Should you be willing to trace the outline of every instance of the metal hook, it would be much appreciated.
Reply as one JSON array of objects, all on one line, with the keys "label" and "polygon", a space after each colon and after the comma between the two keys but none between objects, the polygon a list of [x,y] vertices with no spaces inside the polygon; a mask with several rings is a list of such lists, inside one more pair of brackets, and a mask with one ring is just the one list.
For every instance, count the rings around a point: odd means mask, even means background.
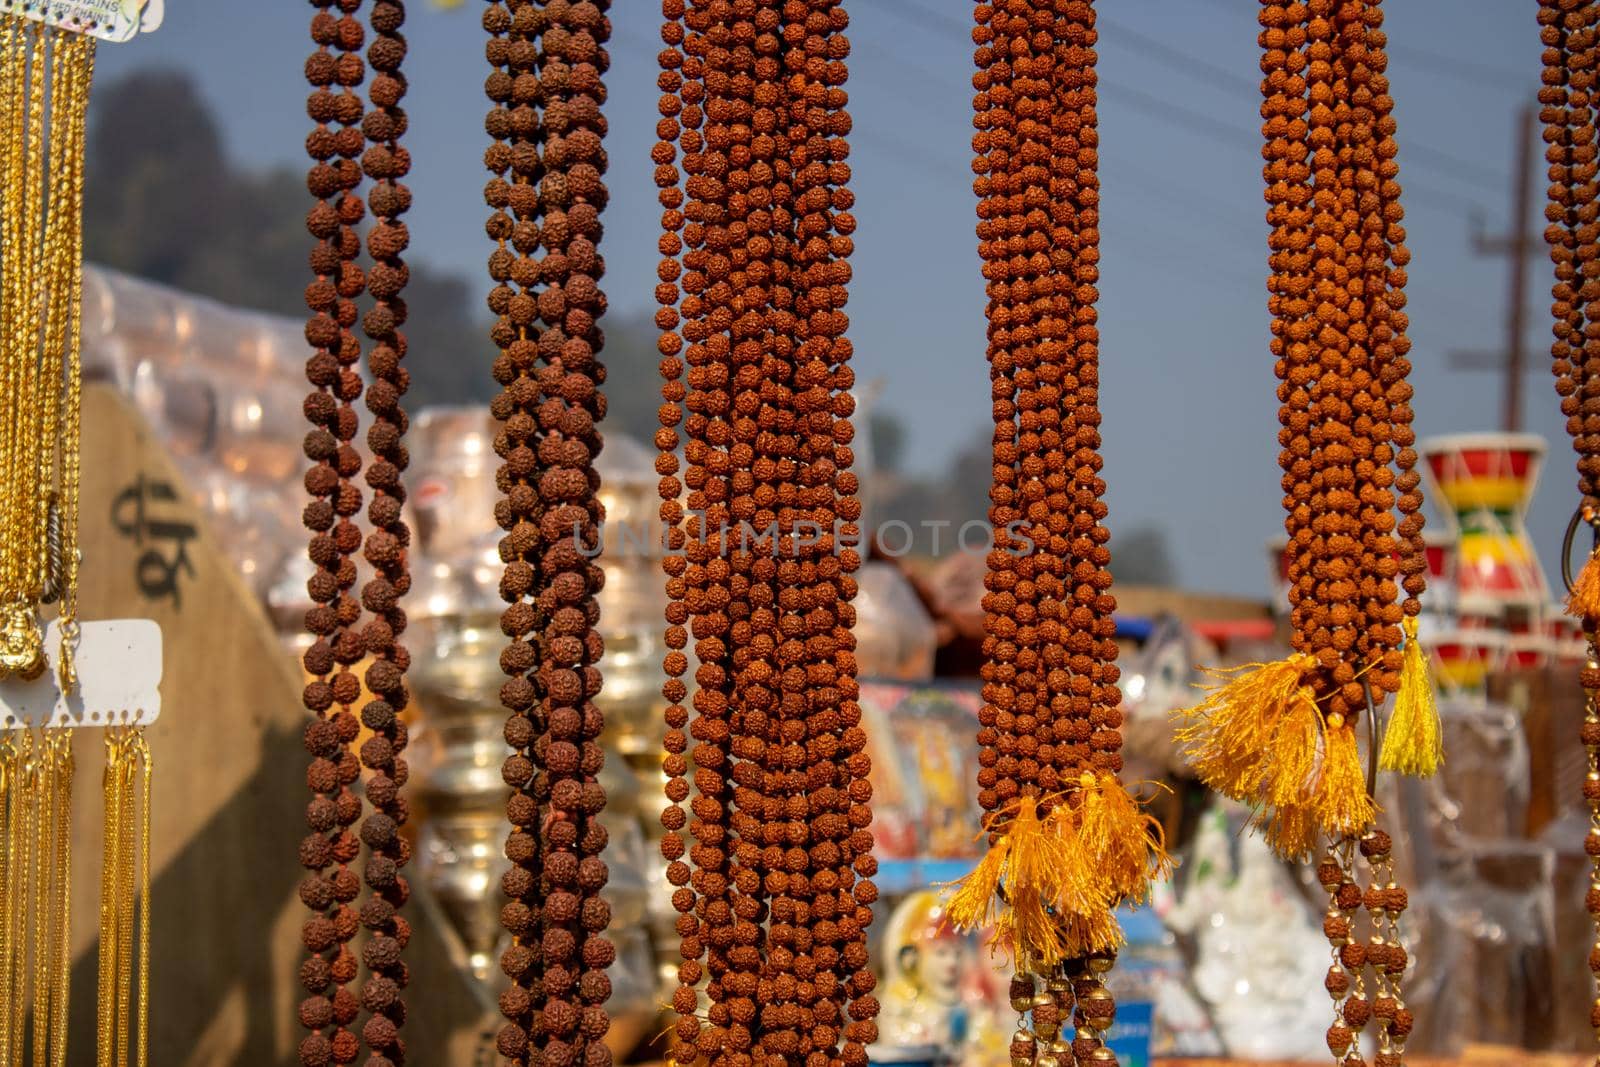
[{"label": "metal hook", "polygon": [[1563,540],[1561,554],[1561,573],[1566,591],[1570,593],[1574,587],[1576,579],[1571,567],[1571,553],[1580,523],[1588,523],[1595,542],[1590,550],[1600,549],[1600,514],[1588,505],[1584,505],[1575,510],[1568,524]]}]

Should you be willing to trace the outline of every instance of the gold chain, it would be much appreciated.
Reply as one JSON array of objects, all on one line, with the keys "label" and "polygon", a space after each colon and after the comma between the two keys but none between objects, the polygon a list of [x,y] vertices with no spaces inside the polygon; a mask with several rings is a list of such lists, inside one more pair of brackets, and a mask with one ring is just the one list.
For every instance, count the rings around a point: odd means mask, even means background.
[{"label": "gold chain", "polygon": [[[34,677],[44,669],[42,602],[47,588],[59,590],[64,641],[59,661],[63,686],[76,683],[71,649],[76,637],[77,532],[80,465],[82,228],[83,164],[87,104],[95,54],[95,41],[13,16],[0,17],[0,113],[5,139],[0,156],[0,353],[0,615],[0,676]],[[62,551],[56,564],[49,549],[52,522],[60,526]]]},{"label": "gold chain", "polygon": [[106,738],[107,757],[103,791],[106,834],[103,851],[97,1027],[97,1061],[100,1067],[129,1067],[131,1052],[135,1067],[145,1067],[148,1056],[149,944],[151,897],[150,850],[151,786],[153,761],[141,728],[113,726]]},{"label": "gold chain", "polygon": [[[61,595],[64,644],[59,660],[64,686],[74,682],[70,642],[75,636],[77,508],[79,471],[82,207],[86,114],[96,44],[89,38],[9,15],[0,17],[0,322],[0,677],[36,678],[46,665],[41,608],[47,588]],[[23,1067],[24,1048],[31,1047],[31,1067],[65,1067],[70,986],[71,796],[74,767],[71,730],[23,727],[0,734],[0,985],[0,1067]],[[73,559],[52,562],[52,526],[72,538]]]}]

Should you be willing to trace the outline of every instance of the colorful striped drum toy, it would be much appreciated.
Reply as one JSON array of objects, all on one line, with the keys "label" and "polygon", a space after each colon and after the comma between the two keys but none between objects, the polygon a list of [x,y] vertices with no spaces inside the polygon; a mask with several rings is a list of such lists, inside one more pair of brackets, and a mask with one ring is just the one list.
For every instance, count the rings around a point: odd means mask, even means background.
[{"label": "colorful striped drum toy", "polygon": [[1432,657],[1434,678],[1441,694],[1451,696],[1477,696],[1483,694],[1489,675],[1503,667],[1509,651],[1509,636],[1494,629],[1441,631],[1433,635],[1429,649]]},{"label": "colorful striped drum toy", "polygon": [[1535,489],[1546,445],[1539,436],[1526,434],[1485,433],[1436,437],[1418,443],[1431,484],[1432,497],[1449,515],[1458,533],[1459,566],[1457,575],[1461,598],[1480,597],[1543,608],[1551,596],[1525,525],[1525,515]]}]

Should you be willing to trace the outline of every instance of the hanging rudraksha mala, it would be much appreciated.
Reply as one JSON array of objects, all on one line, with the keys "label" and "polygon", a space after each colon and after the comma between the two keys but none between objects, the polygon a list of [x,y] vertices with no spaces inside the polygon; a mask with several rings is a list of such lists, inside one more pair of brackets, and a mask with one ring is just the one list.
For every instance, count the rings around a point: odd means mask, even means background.
[{"label": "hanging rudraksha mala", "polygon": [[496,1044],[507,1062],[555,1067],[608,1067],[608,968],[616,953],[604,934],[610,920],[604,859],[602,714],[595,702],[601,687],[598,595],[604,575],[595,559],[603,513],[594,461],[603,444],[596,425],[605,413],[599,320],[607,303],[598,286],[605,265],[597,250],[606,199],[603,102],[610,25],[605,2],[498,0],[485,7],[488,114],[488,234],[497,245],[489,260],[496,380],[502,388],[490,407],[499,424],[496,520],[502,529],[503,650],[505,738],[514,751],[503,764],[511,825],[502,922],[513,938],[500,963],[511,984],[499,1001],[505,1020]]},{"label": "hanging rudraksha mala", "polygon": [[[1358,755],[1356,728],[1362,709],[1376,718],[1388,694],[1397,696],[1380,751],[1372,722],[1373,767],[1426,777],[1441,760],[1440,728],[1416,627],[1425,569],[1412,417],[1404,288],[1407,262],[1380,0],[1262,1],[1260,23],[1272,348],[1276,362],[1294,652],[1286,661],[1242,668],[1184,716],[1179,735],[1202,781],[1256,809],[1255,824],[1283,856],[1302,859],[1330,841],[1316,874],[1330,896],[1324,930],[1335,952],[1326,983],[1337,1013],[1326,1039],[1337,1062],[1361,1065],[1360,1034],[1376,1019],[1378,1067],[1398,1067],[1413,1023],[1399,988],[1409,960],[1396,925],[1407,895],[1393,880],[1390,836],[1374,826],[1373,784]],[[1365,891],[1356,881],[1358,851],[1371,872]],[[1368,912],[1366,940],[1358,929],[1363,908]]]},{"label": "hanging rudraksha mala", "polygon": [[963,929],[991,925],[1016,958],[1011,1000],[1023,1021],[1011,1044],[1012,1064],[1116,1063],[1103,1038],[1114,1018],[1115,1004],[1103,981],[1123,940],[1112,909],[1146,898],[1150,879],[1167,871],[1160,830],[1121,786],[1121,724],[1100,442],[1098,327],[1099,200],[1094,8],[1088,0],[1009,0],[976,6],[975,158],[979,248],[986,285],[994,434],[990,519],[996,538],[986,581],[979,793],[992,848],[949,901],[950,920]]},{"label": "hanging rudraksha mala", "polygon": [[[405,966],[400,959],[410,928],[397,910],[409,895],[402,869],[410,849],[400,832],[408,810],[399,790],[406,780],[405,673],[410,657],[398,640],[406,625],[399,601],[411,584],[406,562],[410,533],[403,519],[406,415],[399,405],[409,378],[403,367],[406,267],[400,257],[409,240],[402,216],[411,194],[399,181],[409,171],[409,156],[398,141],[405,130],[401,0],[375,0],[370,15],[373,38],[363,63],[367,29],[356,17],[362,0],[316,0],[310,35],[318,48],[306,61],[309,115],[317,125],[307,139],[309,190],[318,202],[307,215],[307,228],[316,241],[309,260],[315,279],[307,288],[310,393],[303,408],[312,428],[306,436],[309,554],[318,569],[310,581],[306,627],[315,639],[304,655],[306,706],[317,716],[306,727],[309,835],[301,843],[301,899],[312,913],[301,929],[308,956],[299,973],[308,996],[299,1005],[299,1021],[309,1032],[299,1046],[300,1061],[307,1067],[354,1063],[365,1043],[373,1067],[403,1063]],[[363,394],[357,319],[370,339],[368,407],[374,418],[366,437],[374,459],[367,469],[369,531],[364,538],[356,520],[365,495],[355,482],[363,463],[353,443],[361,421],[353,405]],[[366,241],[373,263],[369,273],[360,267],[363,171],[375,181],[368,198],[374,219]],[[358,995],[350,989],[360,969],[350,944],[363,924],[370,931],[361,955],[369,975]],[[358,550],[375,572],[355,598]],[[368,850],[362,874],[370,892],[358,908],[362,880],[352,868],[366,842]],[[363,818],[363,801],[352,791],[367,766],[366,794],[375,809]],[[365,80],[367,62],[373,69],[370,112],[355,89]],[[372,733],[357,753],[350,748],[364,723]],[[356,300],[368,290],[375,302],[362,316]],[[358,1037],[353,1025],[363,1009],[369,1013]],[[355,715],[364,681],[370,698]],[[370,657],[363,677],[355,669]]]},{"label": "hanging rudraksha mala", "polygon": [[[865,944],[875,892],[868,773],[852,632],[860,512],[853,463],[846,291],[855,224],[847,163],[846,12],[839,0],[663,0],[659,141],[652,154],[664,214],[657,296],[662,378],[658,467],[667,537],[667,796],[663,849],[682,941],[673,1063],[866,1064],[878,1010]],[[692,636],[695,689],[685,682]]]},{"label": "hanging rudraksha mala", "polygon": [[[1581,619],[1589,648],[1580,681],[1585,691],[1585,717],[1580,737],[1588,761],[1583,793],[1590,817],[1585,847],[1593,870],[1585,903],[1596,930],[1587,958],[1591,972],[1600,977],[1600,645],[1600,551],[1593,552],[1575,581],[1569,573],[1572,542],[1581,524],[1588,523],[1600,546],[1600,320],[1593,303],[1600,298],[1600,170],[1596,123],[1597,62],[1600,58],[1600,5],[1590,0],[1541,0],[1538,15],[1543,52],[1542,86],[1539,94],[1550,185],[1545,234],[1554,264],[1552,357],[1561,407],[1576,452],[1580,503],[1570,524],[1562,564],[1570,592],[1568,612]],[[1591,1002],[1590,1023],[1600,1033],[1600,997]]]}]

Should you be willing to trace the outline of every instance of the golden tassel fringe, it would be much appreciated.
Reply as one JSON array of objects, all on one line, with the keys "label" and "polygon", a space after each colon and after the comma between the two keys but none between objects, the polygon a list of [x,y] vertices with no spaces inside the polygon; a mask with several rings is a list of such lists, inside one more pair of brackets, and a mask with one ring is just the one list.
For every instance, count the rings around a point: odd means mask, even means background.
[{"label": "golden tassel fringe", "polygon": [[1418,625],[1415,616],[1405,619],[1402,670],[1394,707],[1380,752],[1379,765],[1382,769],[1422,778],[1432,777],[1443,762],[1441,723],[1427,661],[1418,639]]},{"label": "golden tassel fringe", "polygon": [[[1076,835],[1089,868],[1102,874],[1103,889],[1100,894],[1112,906],[1124,902],[1141,903],[1148,900],[1152,880],[1163,880],[1171,875],[1176,863],[1165,849],[1165,833],[1158,820],[1144,812],[1118,779],[1111,775],[1084,774],[1082,778]],[[1066,809],[1062,805],[1051,816]]]},{"label": "golden tassel fringe", "polygon": [[958,882],[946,906],[947,918],[960,931],[991,926],[999,930],[1020,957],[1047,965],[1060,961],[1061,946],[1046,913],[1047,904],[1062,898],[1064,877],[1073,869],[1081,869],[1081,863],[1074,863],[1061,839],[1047,833],[1038,813],[1038,798],[1022,795],[1011,808],[1002,809],[1001,817],[1011,816],[999,830],[999,836],[974,871]]},{"label": "golden tassel fringe", "polygon": [[1333,715],[1328,722],[1322,768],[1313,805],[1313,810],[1322,828],[1335,836],[1354,836],[1365,830],[1373,821],[1376,813],[1361,764],[1354,726]]},{"label": "golden tassel fringe", "polygon": [[1600,550],[1590,555],[1569,592],[1566,604],[1566,613],[1571,616],[1587,620],[1600,619]]},{"label": "golden tassel fringe", "polygon": [[1360,762],[1354,729],[1337,716],[1325,719],[1304,676],[1317,664],[1311,655],[1298,653],[1285,660],[1239,668],[1233,680],[1213,688],[1202,703],[1177,714],[1187,722],[1176,733],[1200,779],[1213,789],[1257,809],[1251,823],[1277,852],[1290,860],[1304,858],[1315,850],[1320,832],[1340,836],[1357,833],[1371,821],[1375,811]]},{"label": "golden tassel fringe", "polygon": [[1047,967],[1090,953],[1115,950],[1125,942],[1113,910],[1123,902],[1140,903],[1148,899],[1151,879],[1168,877],[1175,863],[1164,848],[1164,834],[1159,822],[1145,812],[1114,776],[1084,773],[1075,797],[1061,799],[1041,821],[1036,798],[1022,797],[998,839],[971,874],[958,882],[945,910],[954,927],[964,930],[993,925],[999,942],[1014,951],[1019,967]]},{"label": "golden tassel fringe", "polygon": [[1303,677],[1317,662],[1310,655],[1299,653],[1277,662],[1252,664],[1215,674],[1234,674],[1231,681],[1212,687],[1203,702],[1176,714],[1187,723],[1176,731],[1176,737],[1200,779],[1216,792],[1249,803],[1257,803],[1266,776],[1265,759],[1276,739],[1281,721],[1296,699],[1307,693]]}]

